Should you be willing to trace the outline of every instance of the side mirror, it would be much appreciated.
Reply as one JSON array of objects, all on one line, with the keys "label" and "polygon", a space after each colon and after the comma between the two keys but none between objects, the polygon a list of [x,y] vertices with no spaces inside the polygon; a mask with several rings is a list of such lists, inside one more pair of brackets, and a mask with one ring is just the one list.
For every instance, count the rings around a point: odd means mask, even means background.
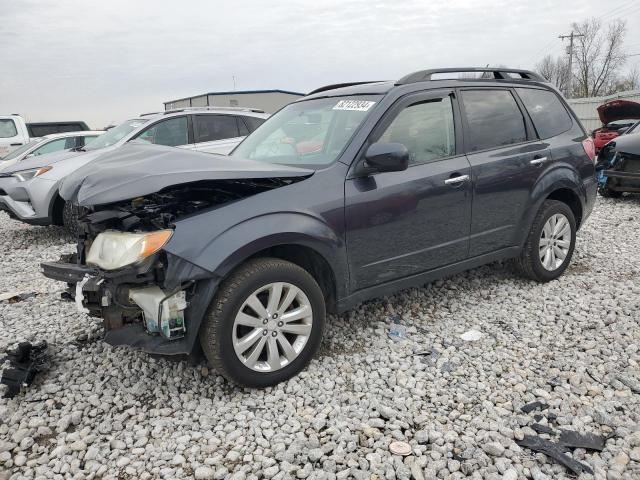
[{"label": "side mirror", "polygon": [[408,169],[409,157],[409,153],[406,147],[399,143],[385,143],[380,142],[370,145],[365,154],[365,161],[366,166],[380,172],[402,171]]}]

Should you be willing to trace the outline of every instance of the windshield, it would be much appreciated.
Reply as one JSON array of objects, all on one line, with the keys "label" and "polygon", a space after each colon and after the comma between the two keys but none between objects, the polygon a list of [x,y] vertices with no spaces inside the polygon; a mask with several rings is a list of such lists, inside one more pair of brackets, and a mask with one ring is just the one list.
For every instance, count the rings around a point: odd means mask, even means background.
[{"label": "windshield", "polygon": [[317,169],[325,167],[335,162],[353,135],[381,97],[380,95],[323,98],[305,101],[290,104],[271,117],[248,137],[232,152],[233,156],[272,163]]},{"label": "windshield", "polygon": [[13,159],[19,156],[34,146],[42,140],[33,140],[12,151],[6,156],[1,158],[0,161],[5,161]]},{"label": "windshield", "polygon": [[89,151],[99,149],[113,145],[130,133],[148,121],[147,119],[131,119],[133,120],[128,120],[90,141],[85,145],[84,150]]}]

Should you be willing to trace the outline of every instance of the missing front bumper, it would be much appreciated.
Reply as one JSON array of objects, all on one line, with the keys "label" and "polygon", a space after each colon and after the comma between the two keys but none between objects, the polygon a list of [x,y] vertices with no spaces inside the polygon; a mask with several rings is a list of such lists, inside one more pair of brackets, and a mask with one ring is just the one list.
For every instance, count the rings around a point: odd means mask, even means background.
[{"label": "missing front bumper", "polygon": [[[125,345],[135,347],[149,353],[164,355],[185,355],[192,354],[202,319],[217,288],[218,279],[212,277],[186,278],[200,271],[192,265],[176,257],[170,257],[164,261],[154,259],[142,264],[113,271],[107,271],[71,262],[73,256],[67,256],[56,262],[41,263],[43,274],[49,278],[67,283],[73,296],[81,295],[81,307],[87,309],[90,315],[102,318],[105,331],[105,341],[112,345]],[[80,293],[74,290],[83,281]]]}]

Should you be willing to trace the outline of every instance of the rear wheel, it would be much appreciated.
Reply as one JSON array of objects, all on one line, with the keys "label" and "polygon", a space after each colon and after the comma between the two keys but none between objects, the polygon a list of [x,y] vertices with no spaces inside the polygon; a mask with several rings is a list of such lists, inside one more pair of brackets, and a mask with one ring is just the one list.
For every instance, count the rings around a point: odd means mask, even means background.
[{"label": "rear wheel", "polygon": [[325,321],[325,305],[322,291],[311,275],[299,266],[283,260],[267,258],[250,260],[223,282],[207,313],[200,334],[200,340],[204,353],[211,364],[227,379],[241,385],[251,387],[263,387],[274,385],[295,375],[307,365],[320,345]]},{"label": "rear wheel", "polygon": [[74,236],[77,236],[79,232],[78,223],[78,210],[76,206],[69,202],[65,202],[62,212],[62,219],[64,227]]},{"label": "rear wheel", "polygon": [[569,264],[575,247],[576,231],[575,217],[571,209],[565,203],[554,200],[547,200],[542,205],[534,220],[525,244],[518,258],[513,261],[516,269],[521,275],[539,282],[546,282],[556,279],[565,271]]}]

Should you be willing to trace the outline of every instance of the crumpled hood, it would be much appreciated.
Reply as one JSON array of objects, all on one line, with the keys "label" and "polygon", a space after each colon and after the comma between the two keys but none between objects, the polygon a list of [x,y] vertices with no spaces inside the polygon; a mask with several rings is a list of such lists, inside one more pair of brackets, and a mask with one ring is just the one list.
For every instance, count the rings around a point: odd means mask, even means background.
[{"label": "crumpled hood", "polygon": [[640,103],[627,100],[612,100],[598,107],[597,109],[600,120],[605,125],[613,121],[630,119],[640,119]]},{"label": "crumpled hood", "polygon": [[32,169],[54,164],[63,160],[87,153],[83,151],[74,151],[66,150],[64,151],[30,157],[23,160],[7,166],[2,169],[2,173],[14,173],[14,172]]},{"label": "crumpled hood", "polygon": [[134,142],[124,145],[116,150],[102,155],[78,169],[66,177],[62,183],[59,191],[62,198],[84,206],[108,204],[156,193],[168,187],[205,180],[259,179],[272,178],[290,178],[310,176],[314,173],[312,170],[260,162],[221,155],[203,153],[177,148],[143,144]]}]

